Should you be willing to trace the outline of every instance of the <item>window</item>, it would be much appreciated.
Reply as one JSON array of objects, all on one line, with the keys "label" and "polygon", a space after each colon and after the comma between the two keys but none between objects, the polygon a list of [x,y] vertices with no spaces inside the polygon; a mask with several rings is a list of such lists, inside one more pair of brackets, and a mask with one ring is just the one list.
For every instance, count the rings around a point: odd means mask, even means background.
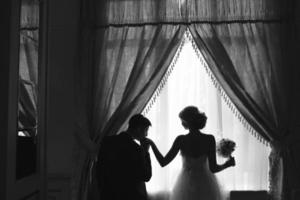
[{"label": "window", "polygon": [[[208,118],[207,124],[203,131],[205,133],[214,135],[217,141],[222,138],[228,138],[234,140],[238,146],[233,154],[236,160],[236,166],[225,170],[216,174],[219,182],[225,191],[232,190],[267,190],[268,186],[268,157],[270,150],[266,145],[257,140],[234,114],[214,85],[204,66],[203,61],[198,57],[190,39],[185,38],[183,46],[176,64],[167,81],[149,110],[145,115],[152,121],[152,126],[149,130],[149,136],[157,145],[164,156],[167,153],[177,135],[188,133],[182,126],[178,114],[183,108],[189,105],[196,105],[200,110],[205,112]],[[151,151],[153,171],[153,177],[147,185],[147,190],[151,193],[171,190],[181,167],[181,159],[179,153],[176,157],[168,166],[161,168]],[[218,158],[218,163],[223,163],[222,158]]]}]

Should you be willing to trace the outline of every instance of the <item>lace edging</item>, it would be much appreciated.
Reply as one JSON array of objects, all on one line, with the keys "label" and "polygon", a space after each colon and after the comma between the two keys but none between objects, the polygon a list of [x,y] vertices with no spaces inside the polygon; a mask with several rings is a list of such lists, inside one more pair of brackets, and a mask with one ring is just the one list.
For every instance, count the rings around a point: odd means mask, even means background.
[{"label": "lace edging", "polygon": [[180,54],[182,50],[183,46],[185,42],[185,37],[183,37],[177,50],[174,57],[173,58],[169,67],[168,68],[168,69],[164,75],[157,88],[146,106],[142,113],[144,115],[146,115],[152,107],[156,101],[157,98],[160,94],[162,90],[166,84],[168,80],[168,79],[173,71],[175,66],[176,65]]}]

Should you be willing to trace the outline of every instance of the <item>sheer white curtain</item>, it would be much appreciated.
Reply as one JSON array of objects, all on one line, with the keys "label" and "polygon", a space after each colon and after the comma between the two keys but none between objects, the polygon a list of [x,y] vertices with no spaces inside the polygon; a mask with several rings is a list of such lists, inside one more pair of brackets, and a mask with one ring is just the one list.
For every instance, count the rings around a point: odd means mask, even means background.
[{"label": "sheer white curtain", "polygon": [[[220,94],[213,84],[201,61],[195,52],[190,39],[185,38],[185,42],[176,64],[165,85],[160,94],[146,115],[152,121],[152,126],[149,131],[149,136],[157,145],[161,152],[165,155],[171,146],[176,136],[180,134],[186,134],[187,132],[181,125],[178,115],[181,110],[186,106],[191,105],[197,106],[200,110],[205,112],[208,118],[206,127],[203,132],[214,135],[217,141],[222,138],[229,138],[235,141],[237,145],[236,150],[233,155],[236,159],[236,167],[230,168],[216,174],[224,190],[268,190],[268,157],[270,149],[253,137],[229,108],[223,100]],[[179,154],[168,166],[161,168],[157,162],[153,154],[151,154],[152,158],[153,172],[153,176],[151,180],[147,185],[147,189],[150,194],[165,191],[170,191],[172,188],[178,173],[181,168],[181,158]],[[223,162],[221,158],[217,158],[219,162]]]}]

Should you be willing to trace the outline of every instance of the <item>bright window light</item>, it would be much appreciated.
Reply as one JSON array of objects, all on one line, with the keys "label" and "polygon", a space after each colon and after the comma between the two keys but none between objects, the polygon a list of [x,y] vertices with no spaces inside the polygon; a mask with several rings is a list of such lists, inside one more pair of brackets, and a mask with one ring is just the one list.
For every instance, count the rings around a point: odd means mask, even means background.
[{"label": "bright window light", "polygon": [[[180,134],[185,134],[188,132],[182,126],[178,114],[185,107],[189,105],[194,105],[198,107],[200,111],[204,111],[208,118],[207,124],[203,132],[214,135],[217,141],[222,138],[228,138],[234,140],[238,146],[233,154],[236,160],[236,166],[224,170],[216,174],[220,184],[224,190],[268,190],[268,157],[270,152],[270,148],[260,142],[251,134],[234,114],[223,100],[219,92],[213,84],[211,78],[206,71],[198,56],[197,56],[190,40],[186,39],[176,64],[165,85],[154,103],[146,115],[152,122],[152,126],[149,130],[149,136],[156,144],[164,156],[170,148],[175,138]],[[151,151],[153,175],[147,186],[148,193],[154,193],[171,190],[181,168],[181,157],[179,153],[175,158],[168,166],[161,168],[155,158]],[[219,163],[225,162],[220,158],[218,158]]]}]

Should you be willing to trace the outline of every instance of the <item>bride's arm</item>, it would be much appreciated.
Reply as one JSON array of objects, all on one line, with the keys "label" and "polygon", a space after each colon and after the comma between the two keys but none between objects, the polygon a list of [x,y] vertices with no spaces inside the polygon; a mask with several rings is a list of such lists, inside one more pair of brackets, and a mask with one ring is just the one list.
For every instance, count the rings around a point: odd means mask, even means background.
[{"label": "bride's arm", "polygon": [[217,164],[216,155],[216,145],[215,138],[212,136],[210,140],[210,149],[208,157],[209,161],[209,167],[211,171],[211,172],[216,173],[221,171],[231,166],[234,166],[234,158],[231,158],[225,162],[225,163],[221,165]]},{"label": "bride's arm", "polygon": [[153,143],[151,140],[150,145],[155,156],[161,166],[163,167],[169,164],[175,157],[180,149],[181,138],[182,137],[178,136],[173,143],[173,144],[171,148],[168,153],[164,156],[161,154],[154,142]]}]

